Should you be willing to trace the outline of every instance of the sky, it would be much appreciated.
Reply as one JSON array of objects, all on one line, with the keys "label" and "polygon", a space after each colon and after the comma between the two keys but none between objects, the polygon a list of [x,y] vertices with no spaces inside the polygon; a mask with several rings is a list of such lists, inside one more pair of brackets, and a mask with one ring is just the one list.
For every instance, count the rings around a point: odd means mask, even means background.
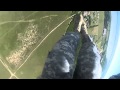
[{"label": "sky", "polygon": [[106,56],[107,62],[105,69],[103,71],[102,78],[104,79],[108,79],[110,76],[120,73],[120,11],[111,11],[111,21],[110,34],[108,43],[107,52]]}]

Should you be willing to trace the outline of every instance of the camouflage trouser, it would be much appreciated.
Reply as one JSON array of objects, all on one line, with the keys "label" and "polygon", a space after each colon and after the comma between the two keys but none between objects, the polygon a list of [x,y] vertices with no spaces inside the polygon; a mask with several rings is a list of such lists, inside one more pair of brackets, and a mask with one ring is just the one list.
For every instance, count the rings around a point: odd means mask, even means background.
[{"label": "camouflage trouser", "polygon": [[[80,33],[76,31],[77,32],[70,32],[65,34],[56,44],[53,48],[51,52],[49,52],[42,74],[40,78],[45,79],[71,79],[73,78],[78,79],[82,78],[83,79],[87,78],[86,79],[98,78],[99,77],[101,72],[98,73],[99,69],[98,69],[100,64],[100,60],[96,46],[93,43],[90,38],[86,33],[85,30],[82,30],[81,33],[81,39],[80,37]],[[79,45],[79,43],[82,38],[82,45],[77,59],[77,63],[75,66],[75,62],[76,52]],[[94,47],[96,51],[96,52],[93,51]],[[80,69],[81,67],[82,69],[82,70]],[[96,76],[93,75],[95,74]],[[99,76],[96,75],[98,74]]]},{"label": "camouflage trouser", "polygon": [[70,33],[66,33],[56,44],[53,48],[51,52],[49,52],[44,68],[42,73],[41,78],[52,79],[72,79],[75,67],[75,61],[74,63],[76,51],[80,40],[80,37],[79,32],[68,32]]},{"label": "camouflage trouser", "polygon": [[[74,78],[78,79],[80,78],[85,79],[92,79],[93,77],[94,76],[101,73],[101,71],[99,72],[97,72],[101,69],[96,69],[99,67],[100,63],[100,56],[97,49],[95,49],[96,47],[92,41],[91,41],[90,37],[86,34],[84,30],[82,31],[81,32],[81,39],[80,37],[80,33],[76,31],[77,32],[71,32],[67,33],[60,39],[49,53],[43,69],[42,75],[39,77],[37,78],[46,79],[70,79]],[[79,45],[79,43],[82,38],[82,45],[77,62],[78,63],[75,68],[75,62],[76,52]],[[109,78],[111,79],[120,79],[120,74],[116,75],[113,76]],[[80,68],[84,68],[85,69],[80,69]],[[96,52],[93,51],[96,50]],[[95,76],[98,77],[100,76]]]}]

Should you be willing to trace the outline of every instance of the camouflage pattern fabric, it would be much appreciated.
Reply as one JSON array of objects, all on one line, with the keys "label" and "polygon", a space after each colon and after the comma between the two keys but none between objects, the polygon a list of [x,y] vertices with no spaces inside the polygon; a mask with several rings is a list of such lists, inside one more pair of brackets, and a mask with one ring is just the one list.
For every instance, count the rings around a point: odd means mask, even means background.
[{"label": "camouflage pattern fabric", "polygon": [[56,44],[53,48],[51,52],[49,52],[47,59],[45,63],[44,68],[42,74],[40,78],[45,79],[72,79],[73,77],[73,75],[75,67],[75,57],[76,49],[77,49],[80,38],[80,34],[79,36],[80,33],[76,31],[77,32],[70,32],[65,34]]},{"label": "camouflage pattern fabric", "polygon": [[[81,39],[80,38],[80,33],[78,32],[70,32],[65,34],[56,44],[53,48],[51,52],[49,52],[42,74],[40,78],[43,79],[96,79],[100,78],[102,70],[101,68],[100,61],[100,54],[96,46],[91,40],[89,36],[85,33],[85,30],[81,31]],[[77,61],[77,65],[75,67],[75,55],[78,47],[79,41],[82,39],[82,47],[81,47]]]},{"label": "camouflage pattern fabric", "polygon": [[81,30],[81,35],[82,39],[81,37],[82,41],[82,46],[79,52],[79,55],[78,56],[76,68],[74,74],[74,79],[100,79],[102,71],[102,70],[100,62],[101,57],[99,52],[96,46],[93,42],[91,38],[85,33],[85,30]]}]

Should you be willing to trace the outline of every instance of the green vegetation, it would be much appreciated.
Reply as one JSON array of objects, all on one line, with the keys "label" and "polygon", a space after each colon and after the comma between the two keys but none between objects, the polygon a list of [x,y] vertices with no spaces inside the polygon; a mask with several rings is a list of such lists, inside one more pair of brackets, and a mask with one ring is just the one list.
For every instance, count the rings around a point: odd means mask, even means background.
[{"label": "green vegetation", "polygon": [[[34,79],[38,77],[41,73],[46,59],[48,53],[59,39],[63,36],[62,35],[68,32],[74,31],[73,26],[74,28],[74,23],[71,16],[78,13],[78,11],[29,11],[22,11],[16,12],[18,11],[13,11],[7,12],[9,11],[2,12],[1,10],[0,15],[0,61],[0,78],[13,78],[11,79],[20,78],[27,78]],[[103,39],[102,38],[102,31],[104,27],[104,11],[100,11],[99,14],[99,20],[95,17],[93,17],[93,10],[90,15],[92,17],[90,17],[86,19],[90,19],[89,23],[91,24],[87,23],[89,27],[88,29],[88,33],[95,39],[93,39],[94,41],[97,45],[100,51],[102,50],[101,47],[102,43],[106,45],[103,46],[107,47],[107,42],[109,35],[109,33],[107,33],[107,39]],[[79,45],[80,46],[77,50],[76,54],[77,52],[76,59],[79,51],[81,46],[81,41]],[[98,23],[97,24],[93,23],[93,21],[97,21]],[[106,52],[104,47],[102,52]],[[83,12],[84,11],[80,11],[79,13]],[[111,26],[109,25],[109,23],[107,27]],[[101,41],[103,40],[106,40],[106,41]]]},{"label": "green vegetation", "polygon": [[[28,60],[26,64],[25,62],[24,68],[23,66],[18,72],[17,75],[18,76],[21,78],[36,78],[38,74],[39,75],[40,75],[42,71],[45,61],[46,58],[48,53],[55,44],[61,37],[63,34],[64,32],[65,34],[66,28],[65,28],[69,22],[69,20],[67,21],[62,25],[58,28],[48,37],[47,38],[39,47],[32,55]],[[21,72],[25,73],[22,75],[19,73]],[[34,73],[30,73],[32,72],[34,71]],[[37,62],[34,62],[35,61]]]},{"label": "green vegetation", "polygon": [[10,77],[10,74],[7,70],[2,64],[1,62],[0,64],[0,79],[5,79]]},{"label": "green vegetation", "polygon": [[[10,73],[4,68],[6,67],[1,65],[0,76],[0,78],[16,78],[15,76],[17,76],[17,78],[34,78],[38,77],[41,74],[43,66],[44,66],[45,60],[48,53],[54,45],[60,38],[65,32],[68,26],[68,24],[71,20],[71,18],[67,18],[71,16],[71,12],[70,11],[66,12],[66,11],[57,12],[51,11],[52,12],[45,11],[37,12],[39,11],[33,12],[28,12],[24,11],[22,12],[0,12],[1,19],[0,20],[0,57],[4,63],[5,64],[7,64],[9,70],[13,73],[15,72],[15,75],[11,76]],[[53,31],[53,32],[50,31],[54,30]],[[2,64],[1,61],[0,64]]]}]

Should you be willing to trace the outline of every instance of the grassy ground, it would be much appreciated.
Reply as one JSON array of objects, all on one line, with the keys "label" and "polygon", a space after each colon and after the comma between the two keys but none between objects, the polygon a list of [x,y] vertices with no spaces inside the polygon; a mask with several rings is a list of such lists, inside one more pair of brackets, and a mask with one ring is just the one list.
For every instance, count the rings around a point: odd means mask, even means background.
[{"label": "grassy ground", "polygon": [[0,79],[4,79],[9,78],[10,74],[7,70],[2,64],[1,62],[0,64]]},{"label": "grassy ground", "polygon": [[[32,55],[28,60],[26,64],[25,62],[25,65],[18,71],[17,76],[19,76],[21,78],[35,78],[39,75],[41,74],[45,61],[46,57],[48,53],[58,40],[59,38],[60,40],[60,38],[63,34],[64,32],[65,34],[66,28],[64,28],[68,25],[66,24],[69,23],[69,20],[67,21],[62,25],[58,28],[57,27],[56,31],[51,34],[40,46]],[[22,72],[25,74],[20,74],[20,72]],[[35,71],[34,72],[34,73],[31,72]],[[39,67],[39,71],[38,69]],[[28,71],[29,69],[29,73]],[[34,62],[35,61],[37,62]],[[34,66],[36,67],[33,67]]]},{"label": "grassy ground", "polygon": [[[24,12],[20,11],[22,12],[0,12],[1,19],[0,20],[0,57],[1,57],[3,62],[7,65],[12,72],[14,72],[17,70],[16,74],[18,77],[19,78],[35,78],[40,75],[45,61],[45,59],[48,53],[48,51],[50,51],[53,46],[60,38],[65,32],[71,19],[66,20],[63,24],[60,25],[60,27],[56,28],[54,32],[49,35],[43,42],[40,46],[37,45],[41,44],[40,43],[50,32],[52,30],[59,24],[71,15],[71,13],[70,11],[66,12],[59,11],[59,12],[50,11],[36,12]],[[33,45],[27,50],[27,54],[25,54],[24,58],[16,68],[13,64],[7,63],[9,62],[5,59],[10,55],[10,53],[15,51],[23,44],[17,40],[18,38],[18,34],[20,33],[24,34],[27,29],[26,29],[30,23],[28,20],[33,20],[33,24],[38,26],[37,28],[38,32],[37,33],[39,37],[37,42]],[[3,67],[1,62],[0,65],[1,68],[0,73],[0,78],[9,78],[10,76],[9,72],[6,70],[4,66]],[[31,55],[27,60],[27,62],[23,65],[22,65],[25,61],[26,59],[29,55],[37,46],[38,46],[38,47]],[[11,78],[15,78],[13,75]],[[51,15],[53,16],[50,16]]]},{"label": "grassy ground", "polygon": [[[55,11],[47,11],[37,12],[39,11],[33,12],[32,11],[26,12],[21,11],[19,12],[2,12],[1,10],[0,15],[0,52],[0,56],[2,59],[2,60],[9,68],[13,73],[15,72],[17,73],[15,75],[19,78],[34,78],[38,77],[41,73],[48,53],[59,39],[60,39],[62,35],[66,32],[74,31],[73,27],[74,25],[75,24],[71,21],[72,19],[70,18],[64,22],[63,21],[70,16],[79,12],[75,11],[72,11],[74,12],[68,11],[69,12],[63,11],[59,12]],[[12,64],[11,64],[5,59],[11,54],[9,53],[13,52],[18,49],[22,45],[20,41],[16,40],[18,39],[18,35],[19,33],[24,34],[27,29],[26,29],[29,25],[30,24],[29,20],[33,20],[32,24],[37,25],[37,32],[38,38],[36,43],[31,46],[30,47],[26,52],[27,53],[23,55],[24,57],[18,66],[16,67]],[[102,39],[101,37],[103,28],[104,16],[104,12],[102,11],[100,11],[100,15],[99,24],[97,27],[93,27],[89,28],[88,29],[89,34],[93,36],[96,35],[94,42],[96,42],[97,45],[99,49],[100,49]],[[10,76],[10,74],[7,69],[4,67],[0,61],[0,78],[9,78]],[[78,51],[80,50],[80,48],[79,46],[77,53],[78,55]],[[59,27],[58,25],[62,22],[63,22]],[[13,78],[17,78],[14,76],[10,77]],[[51,33],[49,33],[53,30],[55,30]],[[81,42],[80,45],[81,47]]]}]

